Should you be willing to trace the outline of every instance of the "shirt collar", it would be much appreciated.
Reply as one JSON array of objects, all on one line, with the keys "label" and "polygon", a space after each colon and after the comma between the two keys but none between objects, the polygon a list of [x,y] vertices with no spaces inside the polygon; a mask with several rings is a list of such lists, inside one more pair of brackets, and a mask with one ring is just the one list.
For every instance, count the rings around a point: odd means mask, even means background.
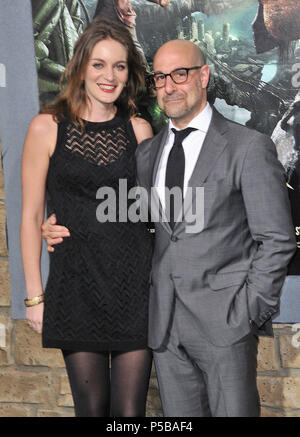
[{"label": "shirt collar", "polygon": [[[212,109],[208,101],[205,107],[186,127],[192,127],[204,133],[207,133],[211,121],[212,115]],[[168,124],[169,134],[172,133],[171,129],[174,128],[178,130],[174,125],[170,119],[169,122],[169,126]]]}]

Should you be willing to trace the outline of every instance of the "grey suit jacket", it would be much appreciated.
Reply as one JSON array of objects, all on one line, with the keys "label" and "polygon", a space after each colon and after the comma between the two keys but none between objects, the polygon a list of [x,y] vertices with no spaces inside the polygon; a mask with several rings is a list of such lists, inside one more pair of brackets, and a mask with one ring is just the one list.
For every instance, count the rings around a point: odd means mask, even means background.
[{"label": "grey suit jacket", "polygon": [[[149,323],[149,347],[159,349],[165,342],[175,296],[183,303],[191,317],[199,325],[199,331],[212,343],[218,346],[230,345],[249,333],[251,319],[260,329],[278,311],[280,294],[289,261],[296,250],[296,246],[283,167],[278,160],[275,147],[270,138],[226,119],[214,109],[212,120],[193,173],[189,182],[189,187],[204,187],[204,223],[201,232],[188,233],[185,221],[177,223],[172,231],[168,224],[161,221],[155,224],[156,228],[155,244],[150,282]],[[154,137],[141,143],[136,152],[138,181],[149,193],[154,183],[159,162],[168,132],[167,126]],[[189,206],[194,206],[195,196]]]}]

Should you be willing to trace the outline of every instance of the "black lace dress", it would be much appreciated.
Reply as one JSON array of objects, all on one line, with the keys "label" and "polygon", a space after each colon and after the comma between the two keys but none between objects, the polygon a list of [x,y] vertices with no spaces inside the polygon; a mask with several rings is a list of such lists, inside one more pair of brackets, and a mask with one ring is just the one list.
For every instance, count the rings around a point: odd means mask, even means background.
[{"label": "black lace dress", "polygon": [[[148,293],[152,246],[151,236],[145,223],[125,221],[123,216],[130,204],[124,206],[124,196],[136,183],[135,151],[137,144],[131,123],[119,110],[115,118],[107,122],[85,122],[85,132],[81,133],[68,119],[59,123],[56,149],[51,158],[47,180],[47,190],[51,199],[51,204],[57,216],[57,223],[68,227],[71,237],[65,238],[63,243],[55,246],[55,251],[50,254],[50,269],[45,294],[45,306],[42,338],[43,346],[80,351],[123,350],[132,350],[147,347]],[[100,201],[98,189],[102,187],[108,187],[109,205],[114,204],[111,200],[114,192],[116,196],[116,221],[99,222],[96,215],[97,209],[107,197]],[[122,184],[123,204],[120,220],[118,207],[120,180]],[[111,217],[114,217],[114,210],[110,209]]]}]

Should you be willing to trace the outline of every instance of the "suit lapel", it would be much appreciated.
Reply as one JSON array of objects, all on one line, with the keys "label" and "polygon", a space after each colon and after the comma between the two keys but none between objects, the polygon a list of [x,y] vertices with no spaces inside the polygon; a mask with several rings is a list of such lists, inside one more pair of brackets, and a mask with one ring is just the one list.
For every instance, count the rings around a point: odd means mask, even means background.
[{"label": "suit lapel", "polygon": [[187,185],[191,187],[200,186],[204,183],[210,172],[213,167],[226,146],[227,146],[227,139],[223,136],[227,129],[224,117],[220,114],[214,109],[213,112],[212,120],[205,138],[197,161],[191,177]]},{"label": "suit lapel", "polygon": [[[155,187],[155,183],[158,169],[160,161],[164,146],[167,140],[168,134],[168,125],[161,130],[155,139],[155,141],[152,145],[151,149],[150,162],[151,188]],[[153,208],[159,216],[160,221],[162,225],[166,230],[167,232],[171,234],[172,230],[167,220],[162,206],[158,195],[154,189],[154,194],[152,197],[152,202],[154,202],[151,207],[151,211]]]},{"label": "suit lapel", "polygon": [[[224,135],[227,130],[226,119],[213,108],[213,113],[211,122],[205,138],[197,161],[191,177],[188,183],[188,187],[201,187],[209,175],[216,162],[227,145],[227,140]],[[196,195],[195,190],[192,190],[192,195],[187,197],[184,206],[186,214],[192,206]],[[175,227],[176,234],[182,232],[182,227],[186,227],[184,222],[179,222]]]},{"label": "suit lapel", "polygon": [[155,142],[152,144],[150,158],[151,186],[154,186],[158,168],[162,153],[165,144],[167,139],[168,133],[168,126],[165,126],[159,133],[155,139]]}]

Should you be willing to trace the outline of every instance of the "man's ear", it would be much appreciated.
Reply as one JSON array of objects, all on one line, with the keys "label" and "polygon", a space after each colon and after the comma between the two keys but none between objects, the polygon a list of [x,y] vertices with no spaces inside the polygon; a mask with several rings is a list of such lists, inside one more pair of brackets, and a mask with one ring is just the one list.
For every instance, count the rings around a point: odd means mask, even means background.
[{"label": "man's ear", "polygon": [[202,88],[207,88],[208,86],[209,81],[210,77],[210,70],[209,66],[205,64],[205,65],[202,66],[200,74],[201,74],[201,80]]}]

